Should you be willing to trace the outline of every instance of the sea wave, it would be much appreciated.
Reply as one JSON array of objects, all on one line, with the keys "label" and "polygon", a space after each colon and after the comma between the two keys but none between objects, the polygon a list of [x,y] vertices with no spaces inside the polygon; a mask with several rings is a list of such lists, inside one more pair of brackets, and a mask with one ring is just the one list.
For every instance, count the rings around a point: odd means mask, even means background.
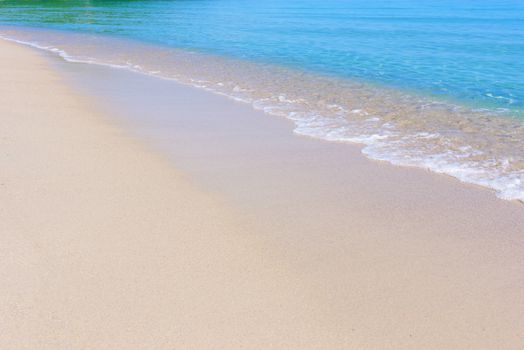
[{"label": "sea wave", "polygon": [[[125,69],[202,88],[252,106],[269,114],[288,118],[295,123],[294,133],[327,141],[363,144],[362,151],[367,157],[401,166],[413,166],[452,176],[466,183],[475,184],[493,189],[500,198],[524,202],[524,121],[508,115],[507,110],[495,110],[484,108],[473,108],[412,93],[334,77],[328,77],[282,67],[231,59],[188,51],[84,34],[14,29],[0,30],[0,38],[51,52],[70,62],[102,65],[120,69]],[[493,95],[487,97],[502,98]]]}]

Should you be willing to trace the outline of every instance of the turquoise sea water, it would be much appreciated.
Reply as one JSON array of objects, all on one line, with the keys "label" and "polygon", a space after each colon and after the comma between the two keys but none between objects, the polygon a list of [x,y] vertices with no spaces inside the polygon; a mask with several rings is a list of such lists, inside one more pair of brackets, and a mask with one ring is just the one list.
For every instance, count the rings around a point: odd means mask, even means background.
[{"label": "turquoise sea water", "polygon": [[364,152],[371,157],[402,165],[419,166],[454,176],[462,180],[494,188],[502,198],[524,200],[524,0],[425,0],[323,0],[266,1],[244,0],[118,0],[76,0],[64,1],[0,0],[0,35],[54,51],[71,60],[113,65],[186,82],[247,102],[270,113],[295,120],[297,133],[334,141],[358,142],[365,145]]}]

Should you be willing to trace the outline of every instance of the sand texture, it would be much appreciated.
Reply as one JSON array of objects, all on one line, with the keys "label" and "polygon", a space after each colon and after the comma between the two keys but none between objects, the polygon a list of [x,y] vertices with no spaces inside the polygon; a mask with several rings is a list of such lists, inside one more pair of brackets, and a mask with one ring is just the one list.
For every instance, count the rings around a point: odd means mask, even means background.
[{"label": "sand texture", "polygon": [[[12,43],[0,43],[0,349],[459,349],[524,349],[524,213],[521,205],[497,200],[491,193],[410,169],[399,169],[370,162],[353,151],[344,151],[342,164],[338,146],[292,136],[288,129],[265,126],[263,117],[243,118],[245,125],[225,123],[229,128],[204,134],[181,119],[177,141],[168,142],[181,152],[169,158],[134,133],[63,79],[44,54]],[[248,108],[229,104],[219,107],[218,99],[180,87],[180,116],[187,117],[192,103],[202,109],[200,124],[212,126],[211,115],[227,118]],[[249,137],[243,130],[253,127],[258,133]],[[192,146],[191,139],[198,139],[201,146]]]}]

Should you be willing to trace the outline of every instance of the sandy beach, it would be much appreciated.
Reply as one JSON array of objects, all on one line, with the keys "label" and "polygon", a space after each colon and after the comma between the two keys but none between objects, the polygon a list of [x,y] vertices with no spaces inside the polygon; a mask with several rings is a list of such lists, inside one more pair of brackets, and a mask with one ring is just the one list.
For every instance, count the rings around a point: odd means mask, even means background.
[{"label": "sandy beach", "polygon": [[107,68],[72,64],[30,48],[0,41],[0,147],[0,347],[7,349],[518,349],[524,347],[524,229],[524,207],[519,203],[497,199],[491,191],[418,169],[400,168],[365,159],[357,148],[294,136],[288,123],[222,97],[182,85]]},{"label": "sandy beach", "polygon": [[304,295],[299,281],[288,275],[287,267],[255,238],[230,209],[212,196],[203,192],[161,158],[153,154],[89,107],[89,103],[72,92],[48,68],[45,60],[29,50],[9,43],[1,42],[1,113],[2,117],[1,234],[0,347],[7,349],[93,349],[254,348],[311,347],[321,334],[328,335],[332,330],[326,330],[316,312],[321,308]]}]

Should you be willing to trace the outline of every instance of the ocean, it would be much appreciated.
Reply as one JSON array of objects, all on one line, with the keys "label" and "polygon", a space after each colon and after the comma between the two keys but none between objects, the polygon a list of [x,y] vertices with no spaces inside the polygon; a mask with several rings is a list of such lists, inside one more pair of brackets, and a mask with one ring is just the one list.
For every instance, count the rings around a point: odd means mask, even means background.
[{"label": "ocean", "polygon": [[500,198],[524,201],[524,1],[506,1],[428,0],[424,1],[334,0],[257,1],[251,0],[72,0],[68,1],[2,0],[0,4],[0,36],[57,53],[69,61],[113,66],[197,86],[252,105],[268,113],[293,120],[297,134],[334,142],[359,143],[367,157],[403,166],[415,166],[454,176],[462,181],[492,188]]}]

